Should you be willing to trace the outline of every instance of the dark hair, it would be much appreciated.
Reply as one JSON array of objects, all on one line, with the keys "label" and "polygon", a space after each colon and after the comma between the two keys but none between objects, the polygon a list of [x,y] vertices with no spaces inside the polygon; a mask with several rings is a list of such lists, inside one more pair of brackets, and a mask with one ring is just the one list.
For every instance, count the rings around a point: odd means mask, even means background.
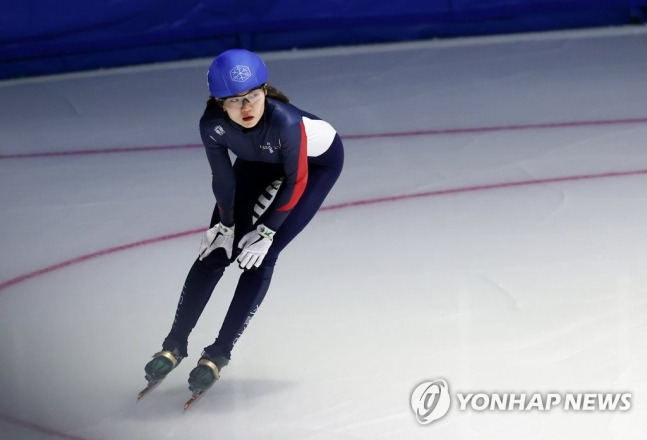
[{"label": "dark hair", "polygon": [[289,103],[289,98],[284,94],[280,91],[274,87],[268,84],[266,84],[266,86],[267,96],[285,103]]},{"label": "dark hair", "polygon": [[[266,83],[264,87],[267,93],[267,97],[269,97],[285,103],[289,103],[289,98],[284,94],[276,88]],[[222,110],[222,100],[218,99],[213,96],[210,96],[206,103],[206,108],[207,110],[211,108],[215,105],[219,106]]]}]

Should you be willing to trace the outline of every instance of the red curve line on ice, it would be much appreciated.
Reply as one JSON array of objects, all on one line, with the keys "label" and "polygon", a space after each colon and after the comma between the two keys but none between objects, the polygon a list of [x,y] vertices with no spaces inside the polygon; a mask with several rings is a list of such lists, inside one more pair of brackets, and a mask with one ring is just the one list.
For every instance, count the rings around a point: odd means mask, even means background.
[{"label": "red curve line on ice", "polygon": [[[322,208],[321,210],[343,209],[342,208],[397,201],[416,198],[429,197],[480,191],[535,185],[552,183],[587,180],[643,175],[647,174],[647,169],[643,170],[637,170],[617,172],[610,172],[595,174],[590,174],[539,179],[522,181],[498,183],[466,187],[432,191],[379,198],[352,202],[343,203]],[[2,285],[0,285],[0,290],[2,290]]]},{"label": "red curve line on ice", "polygon": [[388,133],[369,134],[347,135],[341,137],[344,139],[361,139],[418,136],[443,135],[452,135],[476,133],[482,133],[507,131],[550,129],[581,127],[592,126],[600,126],[634,124],[640,124],[647,123],[647,118],[629,118],[625,119],[605,120],[578,121],[549,123],[527,124],[499,126],[447,129],[426,130]]},{"label": "red curve line on ice", "polygon": [[127,244],[99,251],[85,255],[34,271],[8,280],[0,284],[0,291],[9,287],[39,276],[80,263],[103,256],[130,249],[182,237],[200,232],[204,232],[204,229],[197,229],[168,235]]},{"label": "red curve line on ice", "polygon": [[68,440],[87,440],[81,437],[70,435],[54,430],[50,428],[44,427],[34,423],[28,422],[12,417],[5,415],[0,413],[0,419],[17,426],[46,434],[52,436]]},{"label": "red curve line on ice", "polygon": [[[532,124],[463,128],[409,131],[403,132],[392,132],[365,134],[345,135],[341,136],[343,140],[354,140],[399,137],[445,135],[454,135],[508,131],[568,128],[578,127],[641,124],[647,123],[647,118],[628,118],[626,119],[578,121]],[[73,151],[41,152],[10,154],[0,154],[0,160],[37,158],[107,154],[143,152],[203,148],[202,144],[185,144],[184,145],[152,146],[83,150]]]},{"label": "red curve line on ice", "polygon": [[[360,206],[392,202],[411,199],[473,192],[545,184],[609,178],[647,175],[647,169],[639,170],[569,176],[500,183],[439,190],[362,200],[321,207],[321,211],[336,210]],[[107,249],[81,256],[16,277],[0,283],[0,292],[10,287],[42,275],[103,256],[126,250],[203,232],[203,228],[186,231],[144,240]]]}]

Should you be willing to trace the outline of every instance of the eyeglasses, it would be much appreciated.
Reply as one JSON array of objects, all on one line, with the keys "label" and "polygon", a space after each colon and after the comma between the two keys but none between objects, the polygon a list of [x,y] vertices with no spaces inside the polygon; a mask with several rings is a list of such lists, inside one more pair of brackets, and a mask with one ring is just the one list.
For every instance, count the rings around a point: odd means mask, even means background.
[{"label": "eyeglasses", "polygon": [[263,85],[253,90],[242,96],[235,96],[222,99],[223,106],[233,109],[239,109],[243,107],[245,101],[251,104],[253,104],[261,99],[265,95],[264,91],[265,85]]}]

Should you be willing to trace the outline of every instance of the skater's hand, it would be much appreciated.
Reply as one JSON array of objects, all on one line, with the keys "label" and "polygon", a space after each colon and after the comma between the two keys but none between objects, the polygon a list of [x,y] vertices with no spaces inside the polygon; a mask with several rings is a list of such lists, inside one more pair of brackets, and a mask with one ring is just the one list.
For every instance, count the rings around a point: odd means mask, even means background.
[{"label": "skater's hand", "polygon": [[272,242],[275,232],[262,224],[260,224],[255,230],[248,233],[240,240],[238,247],[242,250],[237,260],[241,269],[247,269],[258,268],[262,262]]},{"label": "skater's hand", "polygon": [[199,250],[199,259],[202,260],[217,248],[223,248],[225,251],[228,258],[231,258],[234,238],[234,226],[230,227],[226,227],[219,222],[216,226],[206,231],[202,239]]}]

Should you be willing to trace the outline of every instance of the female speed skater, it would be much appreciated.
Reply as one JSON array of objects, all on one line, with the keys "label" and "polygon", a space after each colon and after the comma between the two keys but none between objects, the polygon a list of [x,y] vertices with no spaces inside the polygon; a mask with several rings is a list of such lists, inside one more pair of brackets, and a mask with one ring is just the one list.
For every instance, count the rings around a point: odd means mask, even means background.
[{"label": "female speed skater", "polygon": [[[212,173],[212,187],[216,202],[209,228],[202,239],[197,257],[186,278],[170,332],[163,342],[162,348],[144,368],[150,385],[160,383],[187,355],[188,338],[226,268],[235,261],[242,270],[232,301],[215,342],[205,348],[196,366],[189,374],[190,389],[195,393],[207,391],[220,376],[220,371],[230,362],[232,350],[266,295],[279,254],[305,227],[313,218],[339,177],[343,167],[344,151],[340,138],[329,123],[290,104],[286,96],[268,84],[268,70],[259,55],[242,49],[227,50],[215,58],[208,71],[209,100],[200,122],[200,132]],[[230,160],[229,151],[235,155],[234,163]]]}]

